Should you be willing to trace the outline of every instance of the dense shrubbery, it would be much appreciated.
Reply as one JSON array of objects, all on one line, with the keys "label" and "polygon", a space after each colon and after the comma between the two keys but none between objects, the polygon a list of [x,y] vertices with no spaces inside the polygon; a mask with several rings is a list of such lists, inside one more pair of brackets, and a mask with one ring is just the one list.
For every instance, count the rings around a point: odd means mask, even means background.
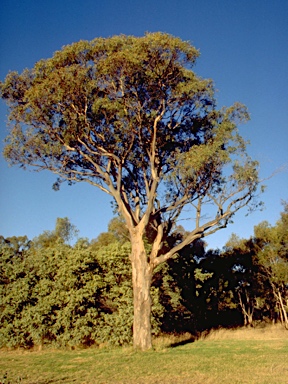
[{"label": "dense shrubbery", "polygon": [[[81,238],[73,247],[65,243],[65,239],[54,232],[43,234],[32,242],[28,241],[26,237],[1,239],[1,319],[0,346],[30,346],[51,343],[58,346],[103,343],[109,343],[121,345],[130,342],[132,337],[133,309],[133,299],[131,281],[131,269],[129,260],[130,244],[114,238],[109,245],[91,244]],[[164,308],[161,304],[159,287],[154,286],[152,290],[153,303],[153,317],[154,335],[159,332]]]},{"label": "dense shrubbery", "polygon": [[[130,246],[121,224],[115,219],[109,224],[109,231],[90,243],[84,239],[80,239],[72,247],[68,242],[75,230],[68,219],[58,219],[55,231],[44,233],[31,242],[25,237],[0,238],[0,273],[1,285],[0,346],[17,347],[30,347],[36,345],[52,344],[56,346],[88,345],[106,343],[121,345],[132,342],[133,298],[131,280],[131,268],[129,258]],[[249,240],[242,240],[233,235],[224,251],[205,251],[201,241],[184,249],[180,257],[163,264],[154,275],[152,290],[153,303],[152,316],[153,332],[195,332],[218,326],[253,325],[257,321],[278,319],[287,326],[288,292],[288,236],[288,205],[274,228],[263,222],[255,228],[255,236]]]}]

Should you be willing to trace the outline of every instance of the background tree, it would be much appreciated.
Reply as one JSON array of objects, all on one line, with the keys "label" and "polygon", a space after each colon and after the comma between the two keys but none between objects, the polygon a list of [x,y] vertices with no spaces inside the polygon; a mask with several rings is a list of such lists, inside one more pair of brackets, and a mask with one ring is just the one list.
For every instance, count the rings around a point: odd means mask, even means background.
[{"label": "background tree", "polygon": [[281,322],[288,328],[288,257],[288,203],[284,203],[284,211],[274,227],[270,226],[267,222],[262,222],[254,228],[254,240],[253,238],[254,251],[262,268],[263,274],[267,276],[269,280],[270,286],[276,302],[277,311],[279,314]]},{"label": "background tree", "polygon": [[[281,218],[277,221],[275,226],[271,226],[266,220],[254,227],[254,235],[249,239],[240,239],[234,234],[227,243],[223,252],[216,258],[226,260],[226,265],[221,266],[221,274],[226,274],[227,287],[230,287],[233,297],[233,302],[237,304],[243,315],[245,325],[253,325],[257,319],[259,321],[268,320],[273,321],[278,319],[287,327],[288,295],[287,283],[288,279],[288,267],[287,258],[288,250],[287,246],[288,242],[288,229],[287,222],[288,214],[287,203],[284,203],[284,210],[281,214]],[[206,256],[204,262],[209,270],[214,270],[213,266],[209,266],[210,260]],[[214,273],[214,277],[218,278],[219,273]]]},{"label": "background tree", "polygon": [[77,236],[78,231],[74,225],[70,222],[69,218],[65,217],[66,218],[57,218],[56,221],[55,229],[51,231],[46,230],[41,234],[37,237],[33,239],[33,243],[34,247],[38,247],[45,248],[51,245],[55,245],[56,243],[63,244],[67,243],[72,240]]},{"label": "background tree", "polygon": [[[127,226],[131,242],[131,254],[134,313],[133,331],[135,347],[143,350],[151,348],[151,302],[150,289],[155,268],[172,257],[183,248],[194,241],[225,227],[238,210],[253,203],[258,182],[257,163],[249,158],[246,152],[246,145],[237,130],[237,124],[249,119],[245,107],[238,104],[217,111],[212,81],[197,77],[192,69],[199,52],[187,42],[163,33],[152,33],[140,38],[122,35],[106,39],[99,38],[91,41],[82,41],[63,48],[50,59],[40,61],[30,70],[26,70],[21,74],[10,72],[1,86],[1,96],[9,105],[11,130],[6,142],[4,153],[9,163],[49,170],[60,176],[54,186],[56,190],[64,179],[70,183],[85,181],[101,189],[112,197]],[[187,204],[195,211],[191,215],[196,227],[168,251],[164,245]],[[145,242],[148,236],[152,245],[147,253]],[[205,204],[209,204],[209,217],[205,216]]]},{"label": "background tree", "polygon": [[108,230],[109,231],[100,233],[97,238],[92,240],[91,243],[91,247],[96,251],[102,247],[104,246],[108,246],[109,244],[116,243],[123,244],[129,241],[129,233],[124,221],[120,216],[112,218],[108,225]]},{"label": "background tree", "polygon": [[266,304],[269,299],[269,288],[267,278],[261,273],[261,266],[255,254],[252,240],[241,239],[233,233],[221,254],[221,258],[226,260],[228,267],[226,270],[227,282],[232,294],[232,301],[237,308],[241,311],[243,318],[243,322],[245,326],[253,326],[256,320],[263,320],[266,313]]}]

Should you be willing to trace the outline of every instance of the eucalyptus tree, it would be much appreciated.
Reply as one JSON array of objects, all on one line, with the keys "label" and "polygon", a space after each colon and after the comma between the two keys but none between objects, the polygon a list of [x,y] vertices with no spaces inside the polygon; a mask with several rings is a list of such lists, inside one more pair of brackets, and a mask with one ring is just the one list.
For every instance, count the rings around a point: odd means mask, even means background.
[{"label": "eucalyptus tree", "polygon": [[[124,35],[77,42],[63,48],[48,59],[39,61],[33,68],[24,70],[21,74],[12,71],[1,84],[1,96],[9,105],[11,130],[7,138],[4,155],[12,165],[17,164],[25,168],[31,166],[39,170],[49,170],[59,176],[53,188],[58,189],[62,181],[89,183],[110,195],[127,226],[131,242],[131,255],[134,302],[134,348],[145,350],[151,348],[151,306],[150,289],[153,273],[156,267],[174,256],[185,246],[226,226],[235,212],[253,202],[258,183],[257,164],[246,154],[246,144],[238,132],[237,125],[249,118],[246,108],[240,104],[217,110],[213,82],[197,76],[192,70],[199,53],[190,43],[164,33],[152,33],[139,38]],[[169,250],[163,245],[187,206],[191,208],[190,215],[193,228],[186,236]],[[148,250],[145,244],[148,235],[151,244]],[[204,215],[207,203],[209,207],[209,217]]]}]

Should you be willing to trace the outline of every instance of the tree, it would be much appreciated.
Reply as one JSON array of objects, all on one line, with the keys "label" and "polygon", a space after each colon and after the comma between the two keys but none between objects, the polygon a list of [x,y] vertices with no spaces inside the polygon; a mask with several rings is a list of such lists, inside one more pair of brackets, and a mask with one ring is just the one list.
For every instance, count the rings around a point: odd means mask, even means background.
[{"label": "tree", "polygon": [[227,279],[232,290],[232,297],[242,313],[245,326],[253,326],[255,321],[255,316],[257,315],[257,320],[264,317],[264,312],[265,299],[270,299],[269,294],[267,291],[267,278],[261,272],[261,266],[258,259],[255,255],[253,243],[251,240],[240,239],[237,235],[232,234],[224,249],[222,257],[227,259],[230,264]]},{"label": "tree", "polygon": [[[185,246],[226,226],[237,211],[246,206],[252,207],[258,184],[257,163],[249,158],[246,152],[246,144],[238,132],[237,124],[246,121],[249,117],[245,107],[238,103],[226,108],[216,109],[213,81],[200,78],[192,70],[199,52],[187,42],[163,33],[152,33],[140,38],[122,35],[105,39],[99,38],[89,41],[81,41],[65,47],[50,59],[38,61],[32,70],[25,69],[23,73],[11,72],[1,84],[1,96],[9,105],[11,130],[6,142],[4,155],[11,165],[17,164],[25,168],[30,165],[38,170],[49,170],[59,176],[53,188],[58,189],[62,181],[75,182],[87,182],[99,188],[111,196],[128,229],[131,242],[131,253],[134,311],[133,331],[135,348],[143,350],[151,348],[151,304],[150,289],[153,273],[156,267],[174,256]],[[195,211],[191,215],[196,227],[169,250],[163,245],[187,205]],[[152,244],[148,253],[144,243],[148,237]],[[205,216],[205,207],[209,203],[209,217]]]},{"label": "tree", "polygon": [[69,218],[65,217],[66,218],[57,218],[55,228],[53,231],[45,231],[37,237],[33,239],[34,246],[42,248],[48,247],[52,244],[58,243],[59,244],[63,244],[68,242],[77,236],[78,231],[76,227],[70,222]]},{"label": "tree", "polygon": [[[229,278],[230,284],[232,288],[235,301],[241,309],[244,319],[244,325],[253,325],[254,321],[254,315],[257,314],[257,320],[263,320],[268,317],[271,321],[279,318],[282,324],[288,329],[288,319],[287,315],[288,301],[288,288],[287,284],[288,278],[288,260],[287,256],[288,252],[288,228],[287,224],[288,218],[288,204],[284,202],[284,212],[281,213],[281,218],[277,221],[275,226],[271,226],[266,220],[254,227],[254,235],[249,239],[240,239],[234,234],[227,243],[224,251],[221,256],[226,258],[232,266],[231,271],[233,272]],[[227,270],[227,268],[222,268],[222,270]]]},{"label": "tree", "polygon": [[263,273],[268,277],[272,292],[275,299],[281,322],[285,325],[286,329],[288,329],[288,314],[287,316],[288,305],[288,228],[287,224],[288,220],[288,204],[284,202],[284,211],[274,227],[271,226],[265,221],[261,223],[254,228],[254,237],[253,241],[254,245],[255,253],[263,269]]},{"label": "tree", "polygon": [[115,243],[123,244],[128,241],[129,241],[129,233],[125,225],[125,222],[119,217],[115,217],[109,222],[108,227],[108,232],[103,232],[99,234],[97,238],[92,240],[91,243],[91,247],[96,251],[101,248],[110,244]]}]

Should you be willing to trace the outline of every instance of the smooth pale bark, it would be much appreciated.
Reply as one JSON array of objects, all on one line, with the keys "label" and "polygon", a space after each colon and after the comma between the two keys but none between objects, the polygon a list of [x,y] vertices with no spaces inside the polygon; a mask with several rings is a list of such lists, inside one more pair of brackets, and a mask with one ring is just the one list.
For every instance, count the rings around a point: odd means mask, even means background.
[{"label": "smooth pale bark", "polygon": [[147,255],[144,247],[144,243],[141,234],[135,234],[131,242],[132,246],[131,258],[132,270],[133,293],[134,309],[133,334],[133,345],[135,349],[144,351],[152,348],[151,325],[151,306],[152,304],[150,292],[153,272],[153,269],[147,259]]},{"label": "smooth pale bark", "polygon": [[238,291],[239,302],[244,318],[244,325],[247,326],[253,326],[253,321],[254,305],[250,303],[249,297],[246,290],[245,294],[246,302],[246,306],[241,297],[240,291],[239,293]]},{"label": "smooth pale bark", "polygon": [[278,288],[276,295],[275,293],[277,299],[279,303],[281,319],[282,324],[284,324],[286,329],[288,330],[288,320],[287,313],[285,307],[283,303],[281,292],[280,292]]}]

